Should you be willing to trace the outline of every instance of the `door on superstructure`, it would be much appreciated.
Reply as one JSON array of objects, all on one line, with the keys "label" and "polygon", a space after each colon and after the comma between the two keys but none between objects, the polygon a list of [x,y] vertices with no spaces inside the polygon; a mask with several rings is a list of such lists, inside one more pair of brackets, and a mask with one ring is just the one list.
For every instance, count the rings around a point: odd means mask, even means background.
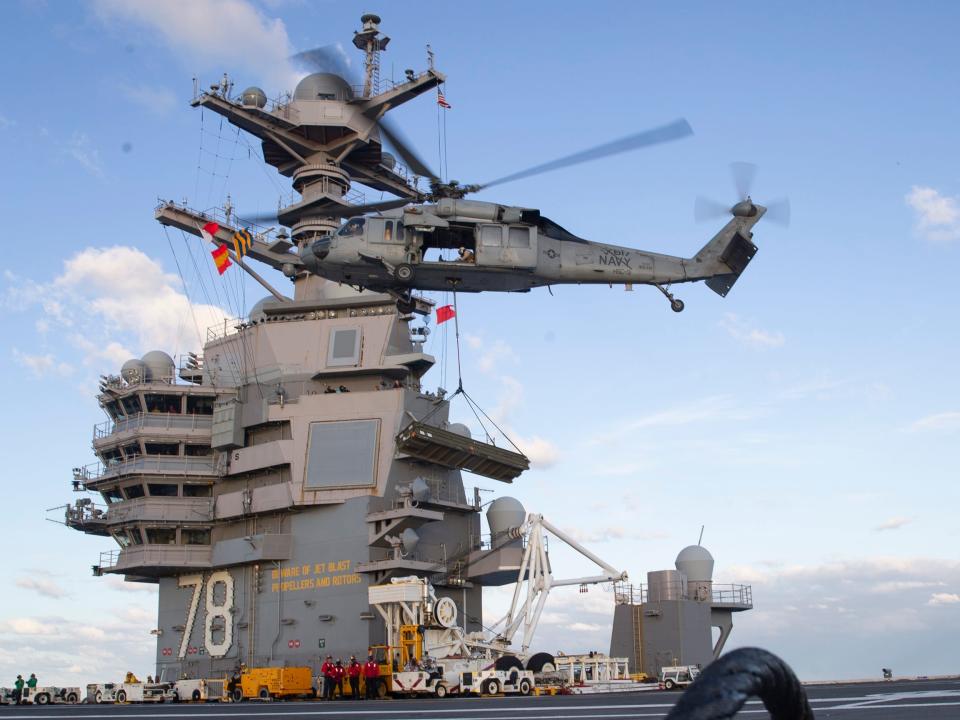
[{"label": "door on superstructure", "polygon": [[537,232],[535,227],[524,225],[491,224],[478,224],[476,244],[478,266],[532,269],[536,266],[536,250]]}]

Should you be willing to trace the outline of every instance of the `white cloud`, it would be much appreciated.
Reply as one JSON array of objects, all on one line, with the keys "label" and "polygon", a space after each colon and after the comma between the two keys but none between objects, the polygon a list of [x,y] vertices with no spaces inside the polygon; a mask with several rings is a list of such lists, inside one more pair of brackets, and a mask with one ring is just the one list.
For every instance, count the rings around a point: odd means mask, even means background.
[{"label": "white cloud", "polygon": [[56,599],[65,597],[70,594],[64,590],[61,584],[49,577],[41,577],[34,576],[30,577],[20,577],[15,581],[16,586],[27,590],[31,590],[45,597]]},{"label": "white cloud", "polygon": [[908,430],[916,432],[931,431],[952,431],[960,429],[960,412],[951,411],[928,415],[915,421],[909,426]]},{"label": "white cloud", "polygon": [[898,516],[889,519],[881,523],[874,528],[875,531],[879,531],[896,530],[912,522],[912,518]]},{"label": "white cloud", "polygon": [[506,364],[515,364],[517,359],[516,355],[511,347],[503,341],[498,339],[485,347],[477,362],[479,369],[486,374],[497,372],[501,372]]},{"label": "white cloud", "polygon": [[942,195],[935,189],[923,186],[913,186],[911,190],[905,197],[906,202],[916,212],[916,226],[918,233],[928,240],[939,242],[948,242],[960,239],[960,200],[956,197]]},{"label": "white cloud", "polygon": [[124,592],[137,593],[143,593],[156,594],[159,588],[157,584],[140,582],[128,582],[118,577],[111,575],[107,580],[106,585],[111,589]]},{"label": "white cloud", "polygon": [[292,53],[292,46],[283,21],[265,16],[251,3],[244,0],[167,0],[163,2],[142,2],[138,0],[96,0],[94,7],[99,18],[108,25],[129,23],[146,27],[158,35],[166,46],[190,69],[199,67],[208,72],[221,73],[225,67],[235,74],[251,76],[266,84],[268,96],[277,96],[283,91],[292,90],[296,80],[304,74],[296,72],[287,59]]},{"label": "white cloud", "polygon": [[[201,349],[206,328],[222,324],[227,315],[220,307],[202,304],[191,305],[186,295],[181,292],[179,278],[164,271],[159,262],[135,248],[123,246],[104,248],[86,248],[65,262],[63,272],[50,283],[40,283],[7,275],[12,282],[5,294],[4,303],[19,310],[37,307],[43,312],[41,319],[48,327],[59,331],[64,340],[76,350],[85,363],[103,371],[104,362],[117,366],[125,360],[153,349],[162,349],[170,353]],[[20,353],[22,363],[32,362],[39,373],[61,367],[54,359]]]},{"label": "white cloud", "polygon": [[766,331],[751,325],[734,313],[725,313],[723,320],[719,324],[730,336],[744,344],[751,347],[763,349],[781,347],[786,343],[783,333]]},{"label": "white cloud", "polygon": [[169,88],[140,85],[125,85],[120,86],[121,92],[130,100],[151,112],[159,115],[166,114],[177,106],[177,96]]},{"label": "white cloud", "polygon": [[960,594],[952,593],[945,593],[933,593],[930,598],[927,604],[931,606],[947,605],[951,605],[960,603]]},{"label": "white cloud", "polygon": [[14,358],[18,364],[28,369],[33,373],[35,377],[41,378],[51,375],[68,376],[72,374],[75,369],[69,363],[57,361],[52,354],[48,353],[43,355],[35,355],[24,353],[14,347],[13,352]]},{"label": "white cloud", "polygon": [[9,633],[10,634],[28,636],[42,636],[53,635],[57,633],[57,629],[55,625],[48,622],[44,622],[36,618],[12,618],[8,620],[0,623],[0,635]]},{"label": "white cloud", "polygon": [[511,427],[509,421],[511,414],[521,405],[523,398],[523,386],[516,378],[509,376],[500,377],[502,385],[502,391],[497,405],[490,414],[492,418],[518,447],[530,460],[532,465],[542,470],[553,465],[559,460],[560,454],[559,448],[550,441],[537,435],[527,437],[516,433]]},{"label": "white cloud", "polygon": [[92,175],[98,178],[102,178],[104,174],[99,152],[93,145],[89,137],[84,132],[75,132],[69,142],[64,149],[64,152],[75,160],[82,166]]}]

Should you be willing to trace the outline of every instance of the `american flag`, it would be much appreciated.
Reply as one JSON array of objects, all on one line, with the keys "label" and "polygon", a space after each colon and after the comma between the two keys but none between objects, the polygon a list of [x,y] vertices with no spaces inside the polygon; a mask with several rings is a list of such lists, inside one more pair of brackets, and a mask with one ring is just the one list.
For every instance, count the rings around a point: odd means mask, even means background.
[{"label": "american flag", "polygon": [[437,104],[445,109],[451,109],[452,107],[448,102],[445,97],[442,91],[438,88],[437,100]]}]

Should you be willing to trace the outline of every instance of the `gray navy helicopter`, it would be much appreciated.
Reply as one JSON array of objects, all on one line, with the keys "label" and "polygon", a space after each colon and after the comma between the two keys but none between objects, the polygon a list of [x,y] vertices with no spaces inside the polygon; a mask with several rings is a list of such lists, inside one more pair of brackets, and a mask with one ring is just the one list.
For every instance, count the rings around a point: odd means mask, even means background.
[{"label": "gray navy helicopter", "polygon": [[[282,244],[256,243],[252,256],[281,268],[291,277],[304,270],[332,281],[395,296],[402,310],[414,307],[414,291],[525,292],[537,287],[567,284],[651,285],[663,293],[677,313],[685,304],[670,292],[669,285],[703,280],[711,290],[725,297],[756,253],[751,230],[767,211],[747,194],[753,166],[736,166],[738,201],[731,207],[698,200],[697,219],[720,214],[733,216],[693,257],[685,258],[588,240],[571,233],[536,209],[467,199],[467,195],[499,185],[623,152],[685,138],[693,132],[686,120],[680,120],[482,184],[443,183],[385,118],[387,111],[443,83],[446,77],[435,69],[428,45],[428,70],[418,73],[406,69],[404,81],[380,83],[380,57],[390,39],[379,32],[380,18],[369,12],[361,18],[362,30],[354,33],[353,44],[365,53],[365,74],[360,84],[350,84],[350,69],[340,48],[330,47],[303,52],[291,59],[316,71],[302,80],[290,100],[269,108],[263,91],[253,86],[233,101],[225,84],[195,98],[192,103],[223,115],[232,123],[262,139],[264,160],[291,178],[302,199],[269,215],[245,216],[245,222],[271,222],[291,228],[293,252],[281,256]],[[351,180],[399,196],[394,200],[358,205],[346,201]],[[384,145],[392,149],[410,172],[404,176]],[[429,181],[429,192],[419,190],[421,178]],[[782,220],[789,211],[785,203],[777,212]]]}]

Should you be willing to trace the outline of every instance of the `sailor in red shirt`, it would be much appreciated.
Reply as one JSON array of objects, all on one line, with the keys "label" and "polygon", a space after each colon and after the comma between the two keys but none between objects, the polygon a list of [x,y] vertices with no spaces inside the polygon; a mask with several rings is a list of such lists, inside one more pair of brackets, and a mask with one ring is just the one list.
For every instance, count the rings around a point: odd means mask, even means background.
[{"label": "sailor in red shirt", "polygon": [[355,656],[351,656],[350,661],[347,667],[347,674],[351,691],[351,699],[356,700],[360,699],[359,692],[360,676],[362,668]]},{"label": "sailor in red shirt", "polygon": [[334,680],[337,692],[341,699],[343,696],[343,680],[345,673],[345,668],[343,667],[341,659],[337,659],[334,668],[333,667]]},{"label": "sailor in red shirt", "polygon": [[321,667],[321,674],[323,685],[322,698],[326,700],[332,699],[333,688],[334,684],[334,664],[332,660],[332,656],[328,655],[325,661]]},{"label": "sailor in red shirt", "polygon": [[370,653],[363,669],[364,673],[366,694],[366,699],[374,699],[378,696],[377,692],[378,688],[380,669],[379,664],[375,661],[372,653]]}]

